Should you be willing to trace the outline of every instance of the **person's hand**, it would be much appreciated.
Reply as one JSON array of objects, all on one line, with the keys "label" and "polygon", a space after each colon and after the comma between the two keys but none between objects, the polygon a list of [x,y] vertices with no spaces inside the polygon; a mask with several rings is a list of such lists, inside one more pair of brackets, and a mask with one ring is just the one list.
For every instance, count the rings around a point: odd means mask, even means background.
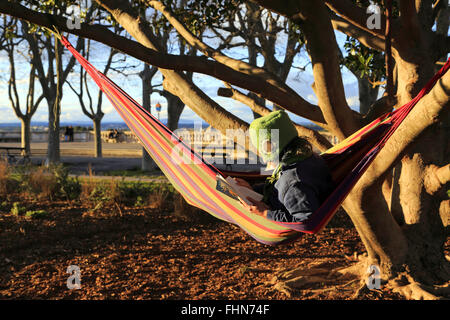
[{"label": "person's hand", "polygon": [[241,201],[244,207],[252,213],[256,214],[260,216],[267,217],[267,212],[269,208],[264,202],[255,200],[252,198],[248,197],[247,199],[251,201],[249,202],[252,202],[252,206],[247,203],[243,201]]},{"label": "person's hand", "polygon": [[241,186],[251,189],[252,189],[251,185],[245,180],[240,178],[233,178],[238,185]]}]

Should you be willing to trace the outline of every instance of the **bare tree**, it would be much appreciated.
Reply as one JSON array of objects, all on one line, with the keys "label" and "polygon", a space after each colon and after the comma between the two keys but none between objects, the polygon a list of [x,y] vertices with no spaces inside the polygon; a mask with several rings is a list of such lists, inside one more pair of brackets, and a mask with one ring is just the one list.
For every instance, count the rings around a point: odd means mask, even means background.
[{"label": "bare tree", "polygon": [[[37,73],[39,81],[41,85],[44,97],[47,102],[49,118],[48,131],[47,163],[56,163],[60,161],[60,149],[59,145],[60,139],[60,118],[62,94],[61,89],[65,79],[73,66],[75,61],[71,61],[63,71],[62,64],[62,48],[57,41],[52,41],[52,37],[39,37],[31,32],[27,25],[23,23],[23,32],[31,50],[33,59],[32,63]],[[48,61],[47,71],[45,71],[44,62],[44,58],[41,45],[45,48],[47,63]],[[78,50],[81,47],[77,46]]]},{"label": "bare tree", "polygon": [[[70,57],[67,63],[63,67],[63,48],[58,39],[47,31],[38,32],[35,25],[22,24],[22,30],[24,37],[28,43],[33,57],[32,63],[36,69],[37,75],[42,88],[43,94],[48,106],[48,137],[47,160],[48,164],[60,162],[60,124],[61,102],[63,96],[63,92],[62,88],[76,61],[74,57]],[[62,3],[61,7],[46,7],[45,10],[54,14],[66,11],[66,5]],[[83,42],[80,37],[77,42],[76,48],[80,50]],[[87,14],[87,20],[92,13],[93,10],[89,10]],[[51,24],[48,28],[54,28]]]},{"label": "bare tree", "polygon": [[[10,69],[10,75],[8,83],[8,92],[9,100],[15,114],[21,120],[21,147],[24,148],[24,155],[28,156],[31,155],[31,120],[43,98],[42,94],[36,98],[35,89],[36,67],[31,63],[28,79],[28,89],[26,98],[24,111],[18,90],[17,80],[16,73],[17,68],[16,63],[17,50],[21,50],[18,47],[23,39],[21,39],[18,30],[18,23],[17,19],[12,19],[8,20],[6,16],[4,16],[2,28],[2,33],[1,38],[3,39],[1,49],[7,52]],[[27,53],[22,55],[26,57]]]},{"label": "bare tree", "polygon": [[[94,102],[89,87],[89,79],[86,72],[80,64],[79,79],[79,90],[78,92],[68,80],[67,83],[72,90],[78,97],[83,113],[93,121],[94,135],[95,155],[98,159],[102,157],[102,147],[101,124],[104,114],[102,110],[103,96],[103,92],[97,89],[97,97],[94,110]],[[115,49],[111,48],[102,74],[107,74],[111,67],[114,55],[118,52]],[[81,51],[85,57],[89,57],[91,49],[90,40],[86,40],[88,43],[83,43]],[[84,93],[86,93],[88,100],[86,105]]]}]

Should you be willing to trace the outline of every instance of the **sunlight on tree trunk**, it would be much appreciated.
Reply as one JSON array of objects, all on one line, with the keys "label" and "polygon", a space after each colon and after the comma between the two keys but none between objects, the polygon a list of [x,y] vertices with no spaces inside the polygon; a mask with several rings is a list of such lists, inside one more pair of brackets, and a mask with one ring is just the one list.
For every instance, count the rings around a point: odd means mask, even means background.
[{"label": "sunlight on tree trunk", "polygon": [[29,156],[31,155],[31,119],[27,117],[25,117],[21,119],[21,147],[24,148],[24,155]]}]

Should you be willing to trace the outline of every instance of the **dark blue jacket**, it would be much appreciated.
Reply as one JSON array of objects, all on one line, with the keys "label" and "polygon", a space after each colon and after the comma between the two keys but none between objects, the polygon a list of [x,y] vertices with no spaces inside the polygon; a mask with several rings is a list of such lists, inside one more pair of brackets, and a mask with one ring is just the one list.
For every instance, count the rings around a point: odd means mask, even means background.
[{"label": "dark blue jacket", "polygon": [[280,176],[274,186],[273,191],[268,199],[267,204],[271,207],[266,216],[272,220],[282,222],[300,222],[304,220],[317,209],[331,192],[334,186],[329,169],[324,160],[319,155],[314,155],[302,161],[285,166],[281,168]]}]

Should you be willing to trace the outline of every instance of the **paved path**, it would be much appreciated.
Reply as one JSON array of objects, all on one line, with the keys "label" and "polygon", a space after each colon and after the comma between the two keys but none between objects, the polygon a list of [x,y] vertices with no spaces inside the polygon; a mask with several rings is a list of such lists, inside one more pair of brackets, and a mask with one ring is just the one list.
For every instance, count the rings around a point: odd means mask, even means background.
[{"label": "paved path", "polygon": [[[138,143],[108,143],[102,142],[102,148],[103,156],[108,157],[135,157],[137,158],[142,156],[142,146]],[[60,151],[62,156],[69,155],[74,156],[72,155],[94,156],[94,151],[95,149],[94,142],[60,142]],[[31,142],[31,152],[35,155],[44,155],[47,151],[47,142]],[[20,143],[0,143],[0,146],[21,147]]]}]

